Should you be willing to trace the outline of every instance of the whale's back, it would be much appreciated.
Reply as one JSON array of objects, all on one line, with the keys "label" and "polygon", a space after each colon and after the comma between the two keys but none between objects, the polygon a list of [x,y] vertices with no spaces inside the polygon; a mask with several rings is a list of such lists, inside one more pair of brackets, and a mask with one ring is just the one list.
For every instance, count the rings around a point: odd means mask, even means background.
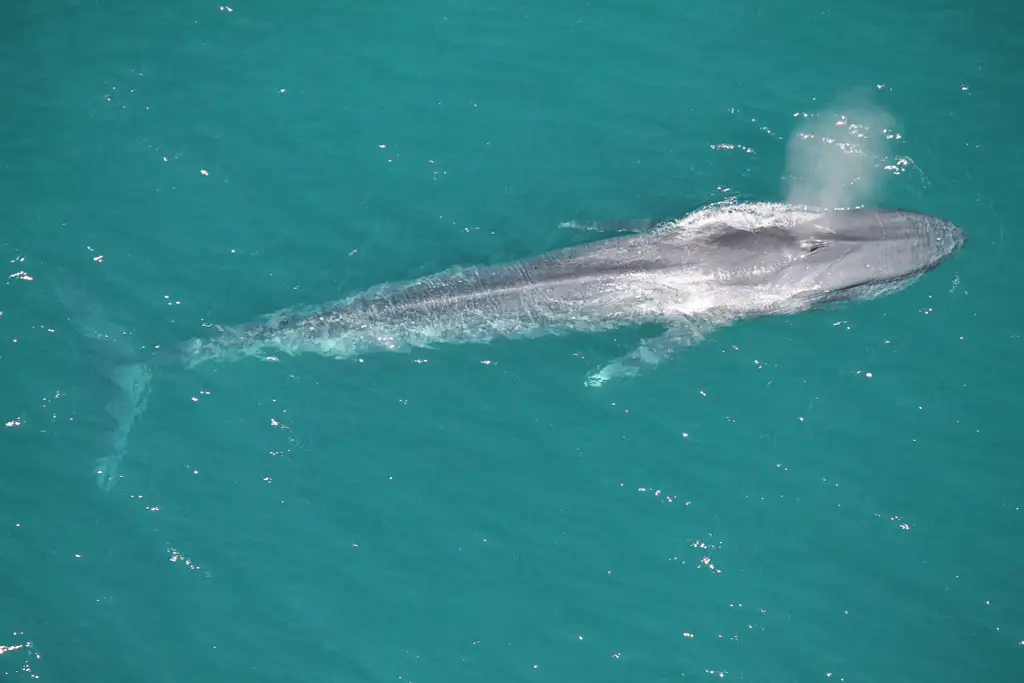
[{"label": "whale's back", "polygon": [[411,282],[380,285],[345,301],[343,306],[352,311],[389,310],[393,312],[408,309],[419,311],[462,304],[471,306],[494,300],[528,298],[534,296],[566,296],[574,300],[603,283],[632,274],[652,273],[672,266],[672,259],[646,236],[627,236],[562,249],[525,260],[489,266],[478,266],[454,268]]}]

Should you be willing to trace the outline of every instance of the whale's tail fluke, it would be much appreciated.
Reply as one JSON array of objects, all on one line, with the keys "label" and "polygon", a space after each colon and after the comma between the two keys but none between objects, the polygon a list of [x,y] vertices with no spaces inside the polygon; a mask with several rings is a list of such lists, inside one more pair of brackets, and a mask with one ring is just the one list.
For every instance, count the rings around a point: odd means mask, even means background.
[{"label": "whale's tail fluke", "polygon": [[96,482],[102,490],[110,490],[120,477],[119,466],[127,451],[128,437],[134,424],[146,408],[151,374],[151,368],[146,356],[133,341],[128,331],[109,318],[105,310],[64,275],[58,275],[55,289],[57,297],[67,309],[70,320],[85,339],[87,352],[101,376],[102,383],[97,390],[97,402],[105,405],[107,428],[104,440],[104,452],[96,464]]}]

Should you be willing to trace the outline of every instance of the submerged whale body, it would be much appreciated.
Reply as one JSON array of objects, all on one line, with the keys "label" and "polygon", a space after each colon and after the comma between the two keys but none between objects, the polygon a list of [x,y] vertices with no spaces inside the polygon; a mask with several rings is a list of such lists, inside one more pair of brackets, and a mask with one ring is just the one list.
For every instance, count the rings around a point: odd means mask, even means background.
[{"label": "submerged whale body", "polygon": [[[663,326],[664,332],[589,375],[585,383],[594,387],[660,363],[682,346],[696,343],[713,330],[746,318],[797,313],[834,301],[871,299],[903,289],[965,245],[967,233],[947,220],[918,212],[877,210],[826,210],[771,203],[725,203],[708,206],[681,219],[656,223],[637,221],[597,224],[598,229],[618,233],[600,240],[501,265],[452,269],[407,283],[385,284],[328,305],[281,311],[253,324],[220,328],[216,336],[194,339],[162,356],[162,361],[191,367],[203,362],[279,353],[292,354],[312,352],[344,359],[375,351],[395,351],[446,343],[482,343],[499,337],[514,338],[606,329],[652,323]],[[102,486],[110,486],[125,448],[128,430],[144,407],[149,378],[149,363],[133,358],[110,373],[124,394],[108,408],[117,425],[116,452],[109,456],[98,474]]]}]

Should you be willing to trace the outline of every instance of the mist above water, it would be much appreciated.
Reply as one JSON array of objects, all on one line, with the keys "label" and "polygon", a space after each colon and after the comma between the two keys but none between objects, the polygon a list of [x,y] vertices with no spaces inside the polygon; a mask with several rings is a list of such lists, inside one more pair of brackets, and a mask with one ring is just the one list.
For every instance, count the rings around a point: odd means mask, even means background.
[{"label": "mist above water", "polygon": [[795,129],[787,145],[787,165],[784,183],[785,200],[790,204],[828,208],[851,208],[872,203],[876,181],[885,174],[877,173],[877,167],[884,164],[890,141],[900,137],[893,129],[894,120],[887,112],[860,99],[848,98],[816,114],[804,114],[804,122]]}]

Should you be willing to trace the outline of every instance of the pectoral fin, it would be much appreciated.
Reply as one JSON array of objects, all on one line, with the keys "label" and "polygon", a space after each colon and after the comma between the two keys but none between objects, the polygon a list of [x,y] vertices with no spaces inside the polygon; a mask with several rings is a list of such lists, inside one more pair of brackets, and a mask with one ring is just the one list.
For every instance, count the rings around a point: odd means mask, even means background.
[{"label": "pectoral fin", "polygon": [[591,387],[598,387],[610,380],[636,376],[645,368],[655,366],[663,362],[679,349],[700,343],[710,332],[721,325],[709,320],[689,319],[676,322],[661,335],[644,341],[636,349],[618,358],[587,377],[585,384]]}]

